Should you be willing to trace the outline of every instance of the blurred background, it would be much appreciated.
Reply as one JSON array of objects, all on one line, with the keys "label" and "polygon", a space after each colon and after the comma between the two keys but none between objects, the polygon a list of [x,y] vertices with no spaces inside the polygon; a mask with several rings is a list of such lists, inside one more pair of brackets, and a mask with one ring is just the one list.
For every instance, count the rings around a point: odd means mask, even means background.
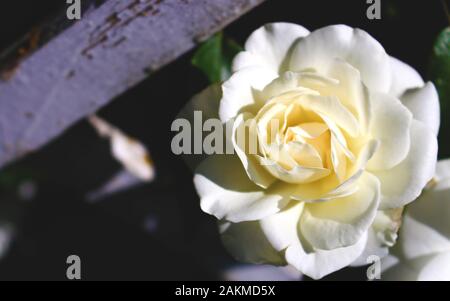
[{"label": "blurred background", "polygon": [[[67,256],[74,254],[81,258],[82,280],[216,280],[223,279],[246,280],[294,280],[302,277],[291,269],[239,264],[228,255],[220,242],[215,219],[202,212],[192,182],[192,174],[181,158],[172,154],[169,144],[174,134],[170,130],[171,122],[190,97],[208,85],[207,76],[192,65],[193,50],[116,99],[97,114],[144,143],[151,153],[156,169],[156,180],[123,191],[92,198],[92,194],[111,180],[123,167],[111,156],[108,141],[101,139],[87,121],[81,121],[39,151],[5,168],[0,171],[0,280],[66,280]],[[366,30],[380,42],[389,54],[404,61],[418,70],[425,80],[430,80],[430,60],[437,35],[449,24],[442,3],[438,0],[405,1],[381,0],[382,20],[368,20],[366,16],[367,5],[365,0],[336,1],[332,0],[269,0],[226,28],[223,34],[241,45],[252,31],[265,23],[279,21],[298,23],[311,30],[331,24],[342,23]],[[50,0],[44,1],[9,0],[3,1],[0,11],[0,52],[39,23],[66,7],[64,0]],[[366,280],[365,268],[348,268],[328,276],[325,280]],[[440,157],[448,157],[450,152],[447,110],[443,109],[443,125],[440,136]],[[450,99],[440,99],[445,104]]]}]

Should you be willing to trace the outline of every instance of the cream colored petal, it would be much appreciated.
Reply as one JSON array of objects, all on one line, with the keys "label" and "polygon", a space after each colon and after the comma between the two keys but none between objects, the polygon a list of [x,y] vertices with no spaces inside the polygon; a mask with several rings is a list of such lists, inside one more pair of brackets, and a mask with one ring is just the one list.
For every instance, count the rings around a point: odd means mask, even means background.
[{"label": "cream colored petal", "polygon": [[342,129],[346,131],[352,136],[354,137],[359,135],[359,126],[357,121],[353,114],[345,107],[341,103],[336,97],[329,96],[322,96],[306,95],[308,96],[301,97],[298,101],[301,106],[323,116],[324,116],[331,120],[338,126]]},{"label": "cream colored petal", "polygon": [[372,37],[367,33],[359,29],[354,29],[344,25],[332,25],[317,30],[298,42],[294,48],[291,57],[290,66],[290,70],[295,71],[300,71],[312,69],[323,75],[328,75],[331,66],[336,58],[343,60],[351,65],[360,71],[363,83],[371,90],[383,92],[388,92],[391,82],[391,69],[388,56],[381,45]]},{"label": "cream colored petal", "polygon": [[321,202],[336,198],[343,197],[353,194],[357,189],[357,185],[354,185],[363,173],[367,162],[374,154],[378,147],[378,142],[374,140],[370,140],[361,149],[358,155],[355,163],[349,170],[349,176],[343,183],[335,176],[330,176],[312,183],[292,185],[293,184],[278,182],[271,188],[278,193],[289,197],[296,200],[308,202]]},{"label": "cream colored petal", "polygon": [[301,184],[313,182],[325,177],[330,174],[330,170],[324,168],[312,167],[305,167],[298,165],[295,166],[291,169],[286,169],[281,166],[276,162],[272,160],[261,157],[259,157],[259,162],[276,178],[287,183],[296,184]]},{"label": "cream colored petal", "polygon": [[[269,173],[266,170],[260,163],[256,157],[258,146],[258,139],[256,131],[256,123],[252,122],[253,115],[244,112],[237,117],[233,126],[233,135],[232,142],[235,150],[240,159],[249,178],[256,184],[264,188],[268,188],[276,179]],[[247,126],[248,130],[245,130]]]},{"label": "cream colored petal", "polygon": [[249,67],[238,71],[231,76],[227,81],[223,83],[222,88],[223,95],[219,107],[219,115],[222,122],[226,122],[240,113],[247,112],[252,112],[255,116],[258,110],[262,107],[263,103],[259,100],[255,94],[259,91],[263,90],[265,86],[278,76],[275,72],[259,67]]},{"label": "cream colored petal", "polygon": [[368,170],[382,170],[389,169],[395,166],[405,159],[409,152],[411,143],[410,131],[412,119],[412,114],[400,101],[393,97],[386,94],[372,93],[370,94],[373,112],[372,118],[369,131],[372,138],[378,140],[380,144],[378,149],[368,164]]},{"label": "cream colored petal", "polygon": [[323,163],[320,155],[314,147],[309,144],[295,141],[293,142],[289,142],[283,145],[287,150],[292,158],[298,165],[306,167],[319,168],[323,168]]},{"label": "cream colored petal", "polygon": [[309,31],[300,25],[289,23],[269,23],[253,32],[245,43],[245,51],[237,55],[233,62],[233,71],[237,71],[250,66],[257,66],[271,69],[272,71],[282,73],[286,67],[286,63],[289,58],[289,53],[291,48],[299,39],[308,35]]},{"label": "cream colored petal", "polygon": [[425,185],[430,181],[434,174],[437,157],[437,139],[430,129],[418,121],[413,120],[410,132],[412,144],[409,152],[406,158],[399,164],[393,168],[382,171],[372,171],[380,180],[381,184],[382,200],[380,209],[397,208],[401,207],[415,200],[420,194]]},{"label": "cream colored petal", "polygon": [[367,238],[366,234],[354,245],[344,248],[340,248],[332,250],[322,250],[318,249],[310,250],[310,246],[304,246],[299,231],[299,219],[303,211],[304,203],[300,202],[293,202],[277,214],[266,217],[260,221],[261,228],[267,239],[275,250],[284,251],[287,262],[303,273],[315,279],[319,279],[348,265],[356,259],[362,252],[366,243]]},{"label": "cream colored petal", "polygon": [[[360,71],[348,63],[341,60],[336,59],[331,66],[329,72],[330,76],[338,80],[339,84],[335,86],[331,86],[328,93],[339,98],[339,99],[357,118],[361,127],[360,132],[365,133],[367,132],[371,118],[371,103],[369,97],[369,93],[362,81]],[[327,95],[326,90],[321,93]]]},{"label": "cream colored petal", "polygon": [[450,240],[428,225],[420,222],[409,216],[409,213],[404,216],[403,224],[400,230],[400,241],[398,242],[401,247],[402,257],[406,259],[412,259],[441,252],[450,251]]},{"label": "cream colored petal", "polygon": [[358,191],[349,196],[318,203],[308,203],[306,206],[301,218],[300,229],[306,240],[315,248],[329,250],[356,244],[367,231],[371,225],[375,218],[380,200],[380,191],[379,182],[377,178],[365,172],[357,182]]},{"label": "cream colored petal", "polygon": [[319,279],[329,274],[348,266],[360,256],[364,249],[367,240],[367,236],[365,233],[358,242],[352,246],[334,249],[332,250],[320,250],[318,249],[311,252],[305,252],[302,246],[299,242],[288,247],[285,252],[286,261],[304,274],[314,279]]},{"label": "cream colored petal", "polygon": [[345,149],[338,141],[335,137],[336,136],[332,136],[331,139],[331,159],[333,166],[334,171],[336,174],[339,180],[343,182],[346,178],[347,172],[347,159],[346,155],[344,151]]},{"label": "cream colored petal", "polygon": [[275,213],[284,207],[290,201],[286,197],[261,188],[252,182],[248,177],[239,159],[236,155],[212,155],[198,166],[195,172],[194,183],[201,200],[201,209],[207,213],[215,216],[219,219],[225,219],[232,222],[237,222],[257,220]]},{"label": "cream colored petal", "polygon": [[380,242],[374,229],[369,228],[368,232],[368,236],[365,248],[361,255],[353,262],[352,261],[351,266],[356,267],[365,266],[368,264],[367,259],[371,256],[377,256],[380,258],[384,258],[389,254],[389,250],[387,246],[380,244]]},{"label": "cream colored petal", "polygon": [[447,160],[441,160],[437,162],[436,169],[435,180],[437,181],[434,185],[434,190],[445,190],[450,189],[450,159],[445,159]]},{"label": "cream colored petal", "polygon": [[418,276],[418,281],[450,281],[450,269],[447,267],[450,267],[450,251],[445,252],[435,256],[430,260],[420,272]]},{"label": "cream colored petal", "polygon": [[261,94],[264,98],[269,99],[285,94],[289,100],[297,96],[306,94],[319,95],[319,93],[314,89],[317,87],[325,88],[329,85],[336,85],[339,81],[312,73],[298,73],[287,71],[282,74],[265,87]]},{"label": "cream colored petal", "polygon": [[[395,263],[394,263],[383,271],[381,275],[381,280],[386,281],[417,281],[418,279],[418,275],[419,271],[414,269],[414,268],[409,265],[405,264],[402,262],[397,262]],[[384,258],[382,264],[383,267],[384,262]],[[387,257],[390,258],[392,257]]]},{"label": "cream colored petal", "polygon": [[450,240],[450,160],[438,161],[437,165],[435,179],[437,183],[426,189],[422,192],[421,196],[408,207],[408,215],[410,216],[420,223],[426,225]]},{"label": "cream colored petal", "polygon": [[423,87],[424,83],[422,77],[418,73],[418,72],[411,67],[405,63],[393,57],[390,57],[389,60],[392,72],[392,80],[389,93],[390,94],[396,97],[400,97],[406,90],[411,89]]},{"label": "cream colored petal", "polygon": [[262,230],[270,243],[276,251],[282,251],[286,249],[291,245],[299,243],[298,225],[300,221],[301,214],[305,203],[293,201],[281,211],[276,214],[266,217],[259,222]]},{"label": "cream colored petal", "polygon": [[439,130],[440,122],[440,110],[439,97],[435,87],[432,82],[428,82],[424,87],[408,90],[403,94],[400,98],[402,102],[412,113],[414,118],[422,122],[431,128],[431,129],[435,134],[437,136]]}]

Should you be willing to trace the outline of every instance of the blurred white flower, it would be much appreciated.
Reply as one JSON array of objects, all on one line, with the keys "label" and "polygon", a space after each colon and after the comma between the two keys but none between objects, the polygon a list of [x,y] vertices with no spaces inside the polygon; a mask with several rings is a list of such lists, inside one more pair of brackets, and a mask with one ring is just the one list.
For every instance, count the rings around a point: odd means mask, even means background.
[{"label": "blurred white flower", "polygon": [[0,259],[5,255],[8,250],[12,240],[13,236],[13,229],[11,225],[2,222],[1,224],[0,222]]},{"label": "blurred white flower", "polygon": [[237,265],[224,270],[223,277],[225,281],[298,281],[302,279],[302,276],[300,272],[294,268],[289,266],[284,267],[280,267],[269,265],[256,265],[240,264],[242,265]]},{"label": "blurred white flower", "polygon": [[414,280],[429,281],[450,281],[450,160],[438,161],[436,175],[418,199],[406,208],[406,213],[400,230],[398,243],[392,250],[392,254],[385,258],[383,261],[385,271],[381,274],[381,280],[389,280],[410,281]]},{"label": "blurred white flower", "polygon": [[110,139],[111,145],[111,150],[112,154],[124,167],[128,171],[133,175],[142,181],[149,182],[153,180],[155,176],[155,172],[154,165],[146,148],[142,143],[128,136],[120,130],[97,116],[93,115],[88,119],[92,126],[96,129],[100,136]]}]

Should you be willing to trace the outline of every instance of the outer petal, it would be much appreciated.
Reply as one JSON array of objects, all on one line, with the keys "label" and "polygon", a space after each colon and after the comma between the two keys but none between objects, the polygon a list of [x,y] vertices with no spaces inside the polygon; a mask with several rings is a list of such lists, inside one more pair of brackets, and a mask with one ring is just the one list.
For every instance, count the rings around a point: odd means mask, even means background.
[{"label": "outer petal", "polygon": [[370,256],[374,255],[383,258],[389,254],[389,250],[388,247],[381,245],[379,240],[376,236],[376,232],[372,229],[369,229],[368,234],[366,245],[363,252],[358,258],[358,259],[353,262],[352,262],[351,266],[356,267],[367,265],[367,260]]},{"label": "outer petal", "polygon": [[202,111],[203,119],[219,118],[218,113],[219,105],[222,94],[221,88],[219,84],[214,84],[209,86],[205,89],[191,98],[186,104],[177,116],[177,118],[186,118],[192,125],[194,122],[194,111]]},{"label": "outer petal", "polygon": [[388,56],[381,45],[367,33],[359,29],[354,29],[344,25],[334,25],[319,29],[311,33],[310,35],[299,41],[293,50],[290,63],[290,70],[295,71],[300,71],[308,69],[314,69],[320,74],[327,75],[330,67],[332,63],[336,58],[341,59],[349,63],[361,72],[362,81],[370,90],[382,92],[388,92],[391,82],[391,69]]},{"label": "outer petal", "polygon": [[241,163],[236,155],[212,155],[198,166],[194,178],[194,183],[201,198],[201,209],[207,213],[215,216],[219,219],[225,219],[232,222],[238,222],[256,220],[266,217],[277,212],[287,204],[289,200],[287,198],[277,194],[271,194],[269,190],[263,190],[259,187],[249,180]]},{"label": "outer petal", "polygon": [[383,271],[380,278],[384,281],[417,281],[419,272],[409,265],[398,261],[398,258],[395,258],[389,255],[389,256],[382,260],[382,267],[388,259],[394,258],[397,262],[389,263],[387,269],[382,269]]},{"label": "outer petal", "polygon": [[440,114],[439,97],[435,87],[432,82],[428,82],[424,87],[408,90],[402,95],[400,99],[405,106],[412,112],[415,119],[421,121],[425,124],[430,127],[437,137],[439,129],[440,121]]},{"label": "outer petal", "polygon": [[[222,94],[220,85],[215,84],[208,87],[190,99],[177,116],[177,120],[179,118],[188,120],[191,125],[195,124],[194,123],[194,111],[201,111],[203,120],[211,119],[215,118],[219,119],[218,113],[219,105]],[[196,155],[192,154],[183,156],[183,158],[191,169],[193,170],[207,157],[204,155]]]},{"label": "outer petal", "polygon": [[363,251],[367,240],[367,235],[363,235],[359,241],[354,245],[347,247],[339,248],[331,250],[318,250],[308,253],[305,251],[300,243],[292,245],[285,250],[286,261],[308,276],[314,279],[319,279],[327,275],[343,268],[349,265],[359,257]]},{"label": "outer petal", "polygon": [[390,57],[389,60],[392,72],[392,80],[390,88],[389,94],[393,95],[396,97],[400,97],[406,90],[416,88],[422,87],[424,83],[422,77],[418,73],[418,72],[408,65],[401,61],[393,57]]},{"label": "outer petal", "polygon": [[296,244],[300,239],[299,237],[298,226],[304,206],[304,202],[296,202],[294,201],[278,213],[261,220],[260,222],[261,228],[268,240],[275,249],[279,251],[283,251],[291,245]]},{"label": "outer petal", "polygon": [[437,140],[433,132],[419,121],[413,120],[411,127],[411,141],[413,141],[409,152],[406,158],[399,164],[393,168],[387,170],[372,172],[380,179],[381,185],[382,199],[380,209],[399,208],[415,200],[420,194],[422,190],[428,182],[433,176],[435,169],[437,157]]},{"label": "outer petal", "polygon": [[437,255],[432,258],[420,272],[418,276],[418,281],[450,281],[450,269],[448,268],[450,265],[450,251],[448,251]]},{"label": "outer petal", "polygon": [[448,267],[450,264],[450,250],[442,253],[427,255],[408,260],[401,260],[393,263],[393,265],[387,267],[387,270],[382,273],[382,280],[393,281],[450,281],[450,275]]},{"label": "outer petal", "polygon": [[401,228],[399,245],[401,246],[402,256],[406,259],[412,259],[446,251],[450,251],[450,240],[429,226],[421,223],[412,218],[407,214],[404,218],[403,224]]},{"label": "outer petal", "polygon": [[283,256],[271,246],[261,229],[257,221],[250,222],[232,223],[223,221],[218,224],[222,236],[222,240],[227,250],[232,254],[234,258],[240,261],[260,264],[265,263],[280,265],[284,265],[285,263]]},{"label": "outer petal", "polygon": [[273,71],[281,74],[283,71],[283,65],[288,61],[289,53],[291,48],[297,40],[308,35],[309,31],[300,25],[289,23],[271,23],[263,26],[252,33],[246,42],[245,47],[245,51],[237,55],[233,63],[233,70],[234,72],[250,66],[257,66],[267,68]]},{"label": "outer petal", "polygon": [[377,139],[380,143],[379,148],[368,164],[368,170],[381,170],[388,169],[393,167],[405,159],[410,149],[410,143],[411,143],[409,131],[411,126],[412,116],[411,112],[404,106],[397,99],[386,94],[374,93],[370,94],[373,111],[369,132],[373,139]]},{"label": "outer petal", "polygon": [[300,229],[304,238],[315,248],[327,250],[354,245],[365,235],[375,218],[380,200],[380,185],[378,179],[375,177],[365,172],[358,181],[359,190],[352,195],[323,202],[307,204],[301,218]]},{"label": "outer petal", "polygon": [[386,272],[385,279],[390,280],[450,280],[450,275],[447,268],[450,264],[450,226],[448,220],[450,213],[450,166],[450,160],[447,160],[438,162],[435,179],[428,186],[417,200],[409,206],[402,225],[398,243],[393,249],[398,258],[398,262]]},{"label": "outer petal", "polygon": [[437,163],[436,170],[436,175],[435,175],[437,182],[435,187],[433,188],[436,190],[444,190],[450,189],[450,159],[445,159],[447,160],[441,160]]},{"label": "outer petal", "polygon": [[315,279],[319,279],[348,265],[356,259],[362,252],[366,243],[367,237],[365,235],[353,246],[331,250],[321,250],[317,249],[311,250],[309,246],[305,246],[301,237],[299,230],[299,218],[303,210],[304,202],[296,203],[294,202],[279,213],[261,220],[261,227],[271,245],[278,251],[284,251],[287,262],[303,273]]},{"label": "outer petal", "polygon": [[260,91],[268,84],[278,76],[276,72],[270,70],[262,67],[249,67],[238,71],[231,76],[222,86],[223,96],[220,103],[219,112],[220,119],[224,122],[226,122],[240,113],[244,111],[253,113],[255,115],[265,100],[259,99],[255,94]]},{"label": "outer petal", "polygon": [[[368,256],[372,255],[376,255],[382,258],[389,254],[389,247],[392,247],[397,241],[398,233],[402,220],[403,208],[402,208],[383,211],[378,211],[375,219],[369,231],[369,235],[366,247],[360,258],[351,265],[355,266],[366,265]],[[384,263],[386,268],[386,263],[393,260],[389,260]]]},{"label": "outer petal", "polygon": [[444,236],[450,241],[450,164],[450,160],[443,161],[439,161],[437,165],[437,170],[435,178],[438,184],[430,184],[431,188],[425,189],[419,199],[414,202],[408,209],[408,215],[418,222],[423,224]]}]

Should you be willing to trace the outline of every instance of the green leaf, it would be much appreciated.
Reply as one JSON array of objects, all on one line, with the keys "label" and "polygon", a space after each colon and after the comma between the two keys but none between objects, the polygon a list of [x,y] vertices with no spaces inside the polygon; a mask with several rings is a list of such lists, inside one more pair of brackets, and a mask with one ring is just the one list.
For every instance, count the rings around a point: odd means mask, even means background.
[{"label": "green leaf", "polygon": [[438,36],[433,48],[429,72],[430,78],[434,83],[438,91],[440,100],[441,110],[441,125],[439,135],[439,158],[445,158],[450,156],[450,144],[447,137],[450,135],[450,27],[446,27]]},{"label": "green leaf", "polygon": [[232,40],[224,37],[223,33],[218,33],[212,37],[200,46],[192,58],[192,64],[196,67],[203,71],[211,83],[218,83],[229,78],[231,74],[231,66],[233,58],[238,52],[242,51],[242,47]]},{"label": "green leaf", "polygon": [[430,77],[436,86],[439,93],[442,110],[447,114],[449,114],[448,110],[450,103],[450,27],[446,27],[439,35],[434,45],[433,50],[430,67]]}]

